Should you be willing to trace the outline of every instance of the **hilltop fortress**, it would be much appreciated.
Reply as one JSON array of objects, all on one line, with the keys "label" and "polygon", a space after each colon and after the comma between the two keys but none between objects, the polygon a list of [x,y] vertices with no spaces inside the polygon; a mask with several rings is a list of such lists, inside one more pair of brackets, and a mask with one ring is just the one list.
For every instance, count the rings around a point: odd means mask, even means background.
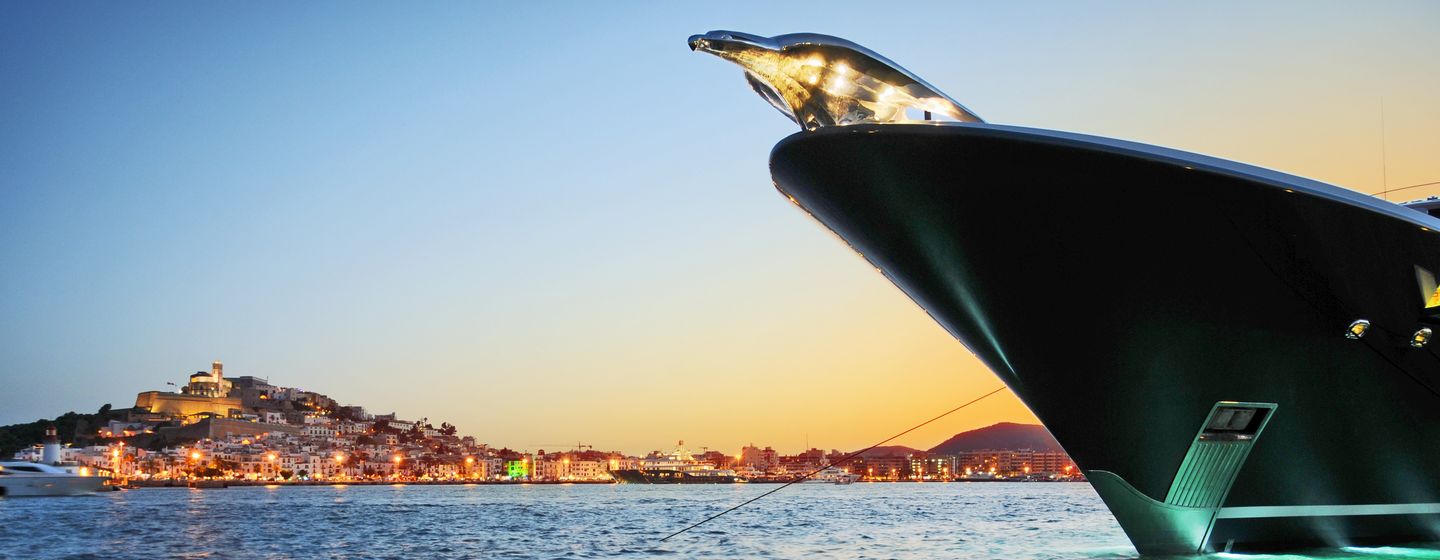
[{"label": "hilltop fortress", "polygon": [[172,417],[192,417],[200,415],[212,415],[226,417],[236,414],[243,414],[244,404],[242,398],[230,396],[235,386],[234,382],[223,378],[223,364],[219,361],[214,361],[210,372],[197,372],[189,377],[189,383],[178,392],[150,391],[141,392],[136,396],[135,409],[144,409],[154,414]]},{"label": "hilltop fortress", "polygon": [[272,385],[265,379],[252,376],[225,378],[222,361],[214,361],[209,372],[199,371],[189,376],[187,383],[176,391],[146,391],[137,394],[134,408],[129,412],[132,426],[112,425],[106,437],[120,437],[128,427],[136,434],[151,428],[163,441],[174,441],[226,437],[234,435],[256,435],[267,432],[298,432],[306,422],[306,417],[328,416],[339,408],[334,400],[322,394],[299,389]]},{"label": "hilltop fortress", "polygon": [[168,419],[177,419],[215,416],[255,421],[268,421],[285,416],[292,412],[327,412],[336,410],[337,402],[323,394],[294,388],[273,386],[266,379],[250,376],[242,376],[232,379],[224,378],[222,361],[214,361],[210,372],[201,371],[190,375],[188,383],[176,392],[148,391],[137,394],[135,409]]}]

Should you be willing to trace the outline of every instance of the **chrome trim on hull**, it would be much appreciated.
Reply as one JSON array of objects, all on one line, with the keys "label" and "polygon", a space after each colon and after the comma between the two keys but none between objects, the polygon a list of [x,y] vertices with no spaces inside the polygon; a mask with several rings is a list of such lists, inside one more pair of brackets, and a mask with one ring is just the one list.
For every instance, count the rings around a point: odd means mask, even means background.
[{"label": "chrome trim on hull", "polygon": [[1440,514],[1440,503],[1418,503],[1416,504],[1373,504],[1351,505],[1265,506],[1226,507],[1219,509],[1216,519],[1249,519],[1291,517],[1324,517],[1347,516],[1402,515]]}]

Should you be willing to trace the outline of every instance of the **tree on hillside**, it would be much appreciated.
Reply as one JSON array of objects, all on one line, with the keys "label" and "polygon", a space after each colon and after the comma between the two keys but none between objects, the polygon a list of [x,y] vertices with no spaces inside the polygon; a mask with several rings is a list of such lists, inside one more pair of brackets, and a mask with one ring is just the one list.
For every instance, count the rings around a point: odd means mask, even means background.
[{"label": "tree on hillside", "polygon": [[27,447],[41,443],[46,427],[54,424],[61,443],[84,444],[96,438],[95,426],[105,425],[113,416],[120,416],[112,413],[110,404],[106,404],[93,414],[80,414],[72,411],[63,414],[51,420],[41,419],[29,423],[0,426],[0,459],[8,459],[15,453]]}]

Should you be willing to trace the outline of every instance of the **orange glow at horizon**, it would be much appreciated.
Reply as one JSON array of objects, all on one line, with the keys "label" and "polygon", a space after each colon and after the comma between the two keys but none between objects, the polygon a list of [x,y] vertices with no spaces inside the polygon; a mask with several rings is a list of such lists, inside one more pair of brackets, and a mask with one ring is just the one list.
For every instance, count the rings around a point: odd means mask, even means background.
[{"label": "orange glow at horizon", "polygon": [[[510,423],[501,418],[487,437],[490,444],[524,450],[555,449],[546,442],[586,441],[601,449],[638,454],[673,448],[675,440],[685,439],[689,448],[738,449],[751,443],[789,454],[813,447],[851,451],[863,448],[1003,385],[1000,380],[893,285],[804,215],[791,215],[816,243],[817,260],[835,261],[838,277],[805,293],[786,293],[772,302],[749,302],[743,315],[727,309],[726,297],[744,302],[745,296],[720,294],[708,308],[693,310],[685,333],[660,333],[668,328],[657,324],[653,335],[667,344],[648,346],[645,335],[633,340],[597,334],[603,342],[577,341],[579,356],[594,355],[584,375],[545,375],[551,368],[562,369],[564,357],[538,351],[521,370],[534,372],[515,385],[458,377],[456,394],[504,393],[545,403],[556,422]],[[890,443],[927,449],[960,432],[1002,422],[1038,423],[1034,416],[1008,389]],[[427,415],[460,424],[461,433],[474,433],[473,423],[431,412]],[[725,339],[725,353],[707,349],[708,342]],[[650,360],[671,365],[664,369],[647,365]],[[582,423],[561,418],[586,418]]]},{"label": "orange glow at horizon", "polygon": [[[0,426],[111,403],[125,410],[136,396],[223,356],[226,379],[251,375],[413,421],[448,422],[483,444],[530,452],[586,446],[640,455],[685,441],[690,451],[772,447],[779,452],[862,449],[1002,385],[998,378],[884,276],[774,188],[767,163],[771,148],[798,128],[752,93],[735,67],[687,52],[680,40],[708,26],[696,13],[637,4],[575,3],[562,10],[488,10],[460,4],[354,12],[356,25],[336,26],[327,10],[299,10],[285,29],[326,29],[325,33],[260,34],[232,33],[228,7],[199,5],[163,19],[118,3],[87,5],[33,2],[6,12],[16,33],[0,34],[9,67],[4,113],[10,142],[0,155],[7,181],[0,193],[0,254],[7,258],[0,329],[14,340],[0,357],[0,384],[17,397],[0,409]],[[870,3],[820,10],[794,2],[724,7],[735,28],[772,33],[807,30],[849,36],[897,62],[996,124],[1093,134],[1217,156],[1368,193],[1432,183],[1386,195],[1392,202],[1440,195],[1440,33],[1440,3],[1260,3],[1232,0],[1202,9],[1180,3],[989,5],[966,10],[964,34],[919,26],[914,18],[856,18]],[[957,433],[1001,422],[1039,423],[1012,393],[1007,390],[889,443],[927,449]],[[372,459],[399,472],[425,466],[387,449]],[[192,465],[216,464],[225,453],[195,448]],[[953,12],[948,2],[920,2],[910,14]],[[318,80],[295,53],[323,53]],[[199,64],[196,53],[232,53],[225,64]],[[563,40],[533,40],[540,29],[563,30]],[[187,44],[145,39],[182,33]],[[365,466],[361,456],[347,455],[348,469]],[[277,468],[300,457],[269,458]]]}]

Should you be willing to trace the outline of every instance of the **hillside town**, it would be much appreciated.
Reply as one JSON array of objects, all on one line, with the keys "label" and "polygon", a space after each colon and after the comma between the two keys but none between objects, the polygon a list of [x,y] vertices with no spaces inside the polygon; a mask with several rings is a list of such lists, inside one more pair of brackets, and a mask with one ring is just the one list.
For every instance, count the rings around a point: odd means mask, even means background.
[{"label": "hillside town", "polygon": [[456,426],[442,421],[437,428],[428,418],[402,419],[393,414],[372,414],[362,406],[343,405],[321,393],[276,385],[254,376],[225,377],[222,363],[216,360],[209,371],[195,372],[179,390],[139,392],[131,409],[103,410],[104,425],[77,425],[71,444],[62,445],[53,426],[47,429],[44,441],[15,453],[16,460],[73,465],[126,484],[168,484],[201,481],[247,481],[257,483],[352,482],[464,482],[517,483],[614,482],[613,472],[676,460],[734,472],[738,480],[754,482],[786,482],[835,464],[864,481],[1071,480],[1081,475],[1063,451],[1025,449],[980,449],[941,455],[915,450],[854,456],[835,450],[810,449],[796,455],[782,455],[772,448],[749,445],[733,454],[707,449],[693,454],[680,442],[674,451],[635,456],[613,451],[600,451],[579,442],[570,450],[519,450],[496,448],[459,433]]}]

